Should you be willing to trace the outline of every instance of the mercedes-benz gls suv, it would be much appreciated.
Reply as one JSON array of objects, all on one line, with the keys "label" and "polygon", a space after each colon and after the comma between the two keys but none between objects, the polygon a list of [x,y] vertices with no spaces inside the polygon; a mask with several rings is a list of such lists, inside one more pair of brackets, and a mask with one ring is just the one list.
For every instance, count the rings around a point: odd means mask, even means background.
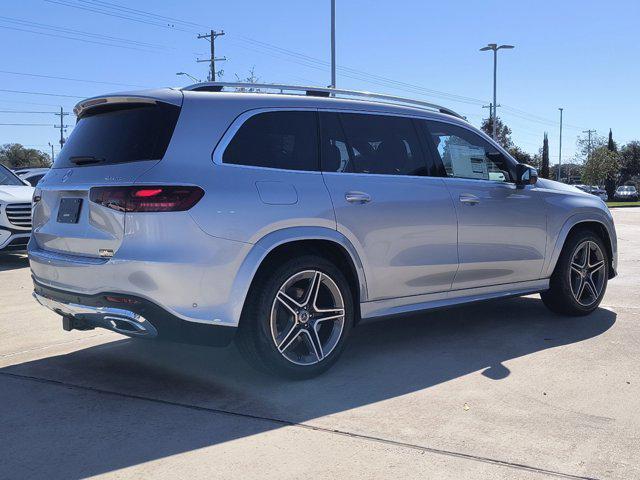
[{"label": "mercedes-benz gls suv", "polygon": [[494,298],[539,293],[551,311],[568,315],[587,315],[598,306],[617,267],[617,241],[612,216],[602,200],[570,186],[537,177],[536,169],[516,162],[503,148],[449,109],[410,100],[320,89],[281,86],[283,93],[238,92],[239,85],[209,83],[178,89],[165,89],[100,96],[80,102],[75,109],[77,124],[50,172],[39,183],[34,195],[33,234],[28,248],[37,301],[63,316],[64,329],[106,328],[133,337],[166,339],[204,345],[225,345],[234,340],[249,361],[260,368],[297,379],[317,375],[332,365],[344,348],[351,329],[361,320]]}]

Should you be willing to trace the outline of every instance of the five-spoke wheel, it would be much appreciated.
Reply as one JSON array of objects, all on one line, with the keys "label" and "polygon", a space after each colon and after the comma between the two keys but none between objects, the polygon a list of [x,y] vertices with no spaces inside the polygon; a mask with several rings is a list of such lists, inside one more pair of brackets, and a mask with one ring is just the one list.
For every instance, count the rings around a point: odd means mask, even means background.
[{"label": "five-spoke wheel", "polygon": [[270,319],[271,333],[274,343],[283,357],[295,364],[308,365],[322,361],[323,358],[331,353],[338,343],[344,326],[345,314],[343,297],[336,283],[329,275],[317,270],[307,270],[295,274],[285,281],[277,293],[273,302]]},{"label": "five-spoke wheel", "polygon": [[596,309],[601,301],[606,289],[609,273],[609,259],[608,252],[601,238],[592,231],[585,229],[573,231],[567,239],[558,261],[550,282],[550,289],[541,294],[542,299],[547,307],[555,312],[568,315],[585,315]]},{"label": "five-spoke wheel", "polygon": [[604,254],[598,244],[590,240],[586,240],[577,246],[572,259],[569,273],[571,289],[575,300],[581,305],[588,307],[598,300],[602,291],[605,281],[605,263]]},{"label": "five-spoke wheel", "polygon": [[238,333],[237,342],[240,349],[254,366],[279,374],[295,378],[307,378],[323,372],[336,360],[342,349],[353,322],[353,297],[349,284],[341,270],[323,257],[312,255],[289,259],[277,267],[263,269],[249,294]]}]

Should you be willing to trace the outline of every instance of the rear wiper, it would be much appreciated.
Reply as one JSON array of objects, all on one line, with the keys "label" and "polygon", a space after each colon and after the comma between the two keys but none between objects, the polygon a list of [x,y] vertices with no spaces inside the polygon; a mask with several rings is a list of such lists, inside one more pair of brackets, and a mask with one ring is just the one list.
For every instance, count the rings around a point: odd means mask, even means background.
[{"label": "rear wiper", "polygon": [[85,165],[101,163],[105,162],[105,158],[97,158],[94,156],[73,156],[69,158],[70,162],[78,166]]}]

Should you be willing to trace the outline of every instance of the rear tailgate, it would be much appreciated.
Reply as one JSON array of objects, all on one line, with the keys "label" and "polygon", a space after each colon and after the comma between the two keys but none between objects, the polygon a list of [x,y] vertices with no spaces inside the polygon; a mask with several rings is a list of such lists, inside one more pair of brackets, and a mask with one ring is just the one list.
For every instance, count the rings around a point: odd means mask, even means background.
[{"label": "rear tailgate", "polygon": [[132,185],[138,177],[161,161],[171,139],[179,114],[183,96],[180,91],[166,90],[158,97],[122,95],[95,98],[80,103],[75,109],[79,115],[77,124],[64,147],[56,159],[52,169],[37,186],[33,216],[33,235],[37,248],[59,253],[89,257],[107,257],[113,255],[121,245],[125,230],[125,212],[105,207],[89,201],[91,187],[103,186]]}]

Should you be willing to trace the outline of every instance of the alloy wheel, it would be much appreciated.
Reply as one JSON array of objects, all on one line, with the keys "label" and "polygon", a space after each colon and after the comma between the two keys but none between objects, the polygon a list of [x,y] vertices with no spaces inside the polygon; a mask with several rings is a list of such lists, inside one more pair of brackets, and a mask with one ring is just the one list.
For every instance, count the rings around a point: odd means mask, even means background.
[{"label": "alloy wheel", "polygon": [[328,274],[315,270],[305,270],[291,276],[282,284],[273,301],[270,322],[272,339],[280,354],[288,361],[298,365],[310,365],[318,363],[331,354],[340,341],[345,322],[345,309],[343,297],[335,281]]},{"label": "alloy wheel", "polygon": [[577,246],[572,257],[569,273],[569,279],[572,292],[574,298],[581,306],[588,307],[597,302],[604,287],[606,270],[605,265],[605,257],[599,245],[593,241],[587,240]]}]

